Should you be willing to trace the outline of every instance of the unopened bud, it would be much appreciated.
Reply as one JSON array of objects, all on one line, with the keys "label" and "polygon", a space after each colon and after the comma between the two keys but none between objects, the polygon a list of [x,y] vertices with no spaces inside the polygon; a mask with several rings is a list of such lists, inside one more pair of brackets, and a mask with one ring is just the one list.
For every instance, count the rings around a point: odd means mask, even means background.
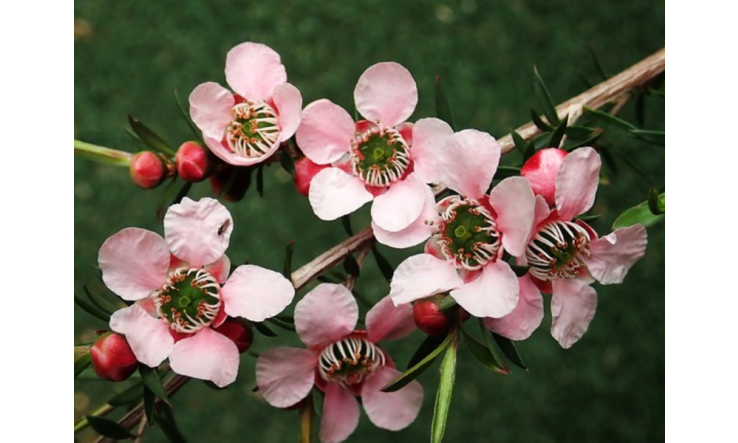
[{"label": "unopened bud", "polygon": [[250,327],[237,320],[228,317],[225,322],[216,328],[215,331],[227,337],[235,343],[240,353],[246,352],[251,346],[253,342],[253,333]]},{"label": "unopened bud", "polygon": [[331,166],[329,165],[318,165],[306,157],[304,157],[295,162],[294,180],[298,192],[304,196],[308,196],[311,181],[316,174],[322,170]]},{"label": "unopened bud", "polygon": [[536,195],[540,195],[544,197],[549,206],[555,206],[555,182],[560,166],[568,152],[557,148],[546,148],[538,151],[526,161],[521,170],[521,175],[529,180],[532,189]]},{"label": "unopened bud", "polygon": [[138,362],[125,337],[115,333],[108,333],[101,336],[95,343],[90,350],[93,369],[98,376],[104,379],[112,381],[123,381],[129,378],[136,369]]},{"label": "unopened bud", "polygon": [[175,157],[175,161],[178,174],[183,180],[191,182],[200,182],[209,176],[212,171],[214,163],[210,153],[208,149],[201,146],[195,142],[187,141],[180,146]]},{"label": "unopened bud", "polygon": [[156,187],[166,179],[168,174],[168,169],[163,159],[156,153],[149,151],[143,151],[134,155],[131,160],[129,170],[132,181],[144,189],[150,189]]},{"label": "unopened bud", "polygon": [[428,335],[433,337],[440,336],[448,330],[449,326],[449,320],[444,311],[440,310],[437,300],[433,298],[417,300],[413,305],[413,314],[416,326],[422,331]]}]

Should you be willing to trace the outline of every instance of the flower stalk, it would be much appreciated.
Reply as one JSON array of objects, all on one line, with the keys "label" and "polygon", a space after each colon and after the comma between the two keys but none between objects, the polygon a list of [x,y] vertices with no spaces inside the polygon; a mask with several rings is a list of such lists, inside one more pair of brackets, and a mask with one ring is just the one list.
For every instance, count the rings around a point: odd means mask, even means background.
[{"label": "flower stalk", "polygon": [[84,142],[74,139],[74,149],[75,155],[104,164],[128,168],[132,158],[132,154],[126,152],[99,146]]}]

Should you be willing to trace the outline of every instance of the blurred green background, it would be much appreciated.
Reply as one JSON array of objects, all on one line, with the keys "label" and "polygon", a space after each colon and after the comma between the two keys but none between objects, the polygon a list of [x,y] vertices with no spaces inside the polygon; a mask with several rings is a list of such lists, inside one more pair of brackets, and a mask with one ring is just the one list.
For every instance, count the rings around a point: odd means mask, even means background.
[{"label": "blurred green background", "polygon": [[[589,48],[596,50],[606,70],[613,75],[664,46],[665,2],[629,0],[586,2],[539,0],[441,2],[429,0],[401,2],[372,1],[320,2],[295,1],[265,2],[190,1],[122,2],[78,0],[75,4],[75,130],[77,139],[133,152],[144,148],[124,133],[127,112],[133,114],[176,145],[192,137],[179,115],[172,94],[176,88],[184,101],[195,85],[208,80],[225,84],[223,71],[227,50],[244,41],[262,42],[280,53],[291,83],[300,88],[305,103],[325,97],[351,110],[356,79],[375,62],[393,60],[410,69],[418,84],[420,102],[411,120],[434,115],[434,78],[440,74],[460,128],[478,128],[498,137],[529,120],[532,92],[532,66],[537,64],[557,103],[586,89],[581,76],[599,82]],[[658,441],[664,438],[664,226],[650,228],[648,253],[631,271],[623,285],[598,288],[599,310],[586,336],[570,350],[562,350],[549,334],[550,312],[532,338],[518,346],[531,371],[514,370],[510,376],[499,376],[478,365],[462,346],[446,442]],[[295,239],[295,268],[346,237],[340,222],[323,223],[313,215],[307,200],[296,193],[289,176],[276,165],[265,170],[265,199],[252,192],[238,204],[225,203],[234,216],[234,230],[228,254],[234,263],[246,261],[281,270],[285,243]],[[94,273],[98,249],[107,237],[126,227],[135,226],[163,232],[154,212],[161,190],[142,191],[129,182],[127,171],[75,159],[75,293],[86,283],[102,291]],[[297,412],[274,410],[249,390],[254,386],[254,357],[243,355],[238,381],[222,392],[213,392],[201,382],[191,382],[175,397],[175,417],[189,441],[295,441],[298,431]],[[618,137],[614,150],[638,165],[639,174],[616,156],[615,168],[604,168],[611,184],[600,188],[594,213],[604,214],[594,226],[603,234],[621,211],[645,199],[649,185],[664,186],[664,148]],[[407,429],[396,433],[376,429],[364,415],[350,441],[428,441],[438,372],[431,369],[420,377],[427,396],[418,420]],[[79,379],[75,383],[75,419],[127,385]],[[389,291],[370,258],[356,289],[373,302]],[[104,324],[75,307],[75,343],[89,341]],[[417,331],[406,340],[385,346],[402,368],[424,337]],[[664,129],[664,98],[654,97],[647,102],[646,127]],[[293,337],[268,338],[257,335],[254,351],[282,344],[298,345]],[[394,265],[418,250],[398,251],[380,248]],[[356,230],[368,224],[366,207],[353,218]],[[147,431],[144,441],[166,441],[160,430]],[[199,184],[190,195],[194,197],[209,195],[208,184]],[[620,115],[633,120],[632,103]],[[79,442],[93,439],[91,432],[77,435]]]}]

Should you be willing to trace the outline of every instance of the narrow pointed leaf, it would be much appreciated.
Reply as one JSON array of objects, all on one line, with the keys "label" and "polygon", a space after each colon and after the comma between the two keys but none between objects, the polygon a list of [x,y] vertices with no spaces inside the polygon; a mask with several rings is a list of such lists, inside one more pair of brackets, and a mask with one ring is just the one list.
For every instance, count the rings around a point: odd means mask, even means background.
[{"label": "narrow pointed leaf", "polygon": [[286,150],[282,150],[280,154],[280,163],[283,168],[290,176],[294,177],[295,173],[295,164],[292,158]]},{"label": "narrow pointed leaf", "polygon": [[447,336],[441,335],[435,337],[431,336],[427,336],[425,340],[421,344],[410,359],[407,365],[407,369],[409,369],[416,365],[443,344]]},{"label": "narrow pointed leaf", "polygon": [[349,215],[345,215],[341,217],[342,226],[349,237],[353,236],[353,230],[351,222],[350,217]]},{"label": "narrow pointed leaf", "polygon": [[645,227],[649,227],[664,220],[665,216],[664,214],[658,215],[654,215],[648,207],[648,202],[646,201],[628,209],[619,215],[613,223],[612,228],[616,229],[628,227],[638,223],[642,224]]},{"label": "narrow pointed leaf", "polygon": [[100,295],[90,290],[87,286],[83,284],[83,289],[85,293],[92,303],[102,311],[109,315],[116,311],[116,308],[108,302]]},{"label": "narrow pointed leaf", "polygon": [[596,129],[591,127],[576,125],[568,125],[565,131],[566,136],[570,138],[577,139],[581,139],[589,137]]},{"label": "narrow pointed leaf", "polygon": [[511,166],[498,166],[497,170],[494,177],[495,180],[501,180],[510,177],[519,176],[522,169],[517,167]]},{"label": "narrow pointed leaf", "polygon": [[294,332],[295,328],[293,324],[288,323],[275,317],[271,317],[273,318],[269,318],[265,321],[267,321],[282,329],[286,329],[285,330]]},{"label": "narrow pointed leaf", "polygon": [[291,281],[292,269],[292,263],[294,244],[294,239],[287,244],[285,251],[285,257],[283,267],[283,273],[282,271],[284,277]]},{"label": "narrow pointed leaf", "polygon": [[107,403],[115,407],[126,406],[138,401],[142,398],[143,389],[141,380],[135,384],[127,389],[115,395],[108,400]]},{"label": "narrow pointed leaf", "polygon": [[394,380],[389,383],[380,390],[384,392],[393,392],[398,390],[407,385],[425,371],[431,364],[456,338],[455,334],[449,334],[439,346],[416,364]]},{"label": "narrow pointed leaf", "polygon": [[191,188],[193,184],[192,182],[186,182],[175,196],[170,205],[168,206],[170,206],[181,203],[182,199],[187,195]]},{"label": "narrow pointed leaf", "polygon": [[541,119],[539,115],[535,109],[531,108],[531,118],[533,122],[541,131],[545,132],[549,132],[553,130],[553,127],[549,124]]},{"label": "narrow pointed leaf", "polygon": [[186,443],[186,440],[176,424],[170,407],[160,408],[158,413],[154,415],[154,421],[161,429],[171,443]]},{"label": "narrow pointed leaf", "polygon": [[129,114],[128,119],[130,125],[133,130],[144,143],[152,149],[156,151],[173,157],[177,153],[159,136],[137,119]]},{"label": "narrow pointed leaf", "polygon": [[256,330],[263,335],[269,337],[275,337],[279,336],[275,332],[262,322],[253,322],[253,324]]},{"label": "narrow pointed leaf", "polygon": [[647,130],[634,129],[629,132],[637,138],[656,145],[663,146],[665,145],[665,131]]},{"label": "narrow pointed leaf", "polygon": [[158,372],[155,368],[151,368],[143,364],[139,364],[139,372],[143,381],[147,388],[151,390],[154,394],[165,402],[171,405],[166,392],[162,384],[160,376]]},{"label": "narrow pointed leaf", "polygon": [[380,253],[376,245],[373,245],[371,249],[377,265],[380,271],[387,282],[390,282],[392,278],[394,273],[394,269],[387,259]]},{"label": "narrow pointed leaf", "polygon": [[525,155],[527,151],[528,145],[528,144],[517,132],[512,129],[510,129],[510,133],[516,147],[521,154]]},{"label": "narrow pointed leaf", "polygon": [[356,260],[352,254],[347,254],[343,262],[343,267],[345,272],[350,275],[356,277],[360,276],[360,267]]},{"label": "narrow pointed leaf", "polygon": [[534,67],[534,91],[539,105],[542,109],[544,114],[551,125],[559,125],[559,120],[556,109],[556,106],[541,76],[536,67]]},{"label": "narrow pointed leaf", "polygon": [[586,222],[591,222],[596,220],[600,218],[602,214],[593,214],[589,215],[586,215],[577,217],[576,219],[579,220]]},{"label": "narrow pointed leaf", "polygon": [[144,384],[143,396],[144,410],[147,420],[149,424],[153,424],[154,414],[156,399],[156,394]]},{"label": "narrow pointed leaf", "polygon": [[74,346],[74,378],[77,378],[86,368],[90,366],[91,362],[91,358],[89,350],[91,346]]},{"label": "narrow pointed leaf", "polygon": [[91,315],[107,323],[108,323],[110,319],[110,315],[106,313],[101,310],[96,306],[89,301],[75,294],[74,296],[74,300],[77,305]]},{"label": "narrow pointed leaf", "polygon": [[258,194],[262,199],[264,196],[264,179],[263,175],[264,165],[262,162],[257,168],[256,185]]},{"label": "narrow pointed leaf", "polygon": [[639,126],[644,127],[645,125],[645,98],[646,94],[642,92],[637,95],[636,104],[635,110],[636,122]]},{"label": "narrow pointed leaf", "polygon": [[509,264],[509,265],[517,277],[521,277],[525,275],[528,271],[529,267],[525,266],[521,266],[513,264]]},{"label": "narrow pointed leaf", "polygon": [[179,110],[183,118],[194,135],[202,145],[205,145],[202,135],[200,131],[194,124],[191,119],[189,115],[185,110],[181,102],[176,89],[174,89],[174,97]]},{"label": "narrow pointed leaf", "polygon": [[577,142],[572,145],[565,148],[567,151],[571,151],[580,147],[589,147],[593,146],[596,141],[604,134],[604,131],[598,131],[594,132],[592,136],[584,140]]},{"label": "narrow pointed leaf", "polygon": [[655,215],[662,215],[665,211],[665,194],[660,195],[656,188],[652,187],[649,192],[647,203],[648,201],[649,210]]},{"label": "narrow pointed leaf", "polygon": [[485,344],[487,348],[496,361],[502,362],[503,367],[509,372],[509,368],[504,362],[502,358],[498,352],[493,339],[492,335],[492,331],[485,326],[483,318],[478,318],[478,322],[479,328]]},{"label": "narrow pointed leaf", "polygon": [[172,199],[175,194],[176,184],[180,181],[176,176],[171,179],[162,192],[157,202],[156,209],[156,216],[159,221],[163,221],[164,214],[166,209],[168,209],[167,203]]},{"label": "narrow pointed leaf", "polygon": [[548,143],[548,147],[559,148],[562,140],[565,134],[566,129],[568,121],[568,116],[565,116],[563,120],[559,124],[556,129],[552,134],[550,138]]},{"label": "narrow pointed leaf", "polygon": [[527,371],[528,369],[524,363],[514,344],[511,340],[507,338],[492,332],[492,335],[495,341],[507,358],[514,364],[522,369]]},{"label": "narrow pointed leaf", "polygon": [[108,419],[91,415],[87,415],[86,417],[92,429],[102,436],[114,439],[129,439],[135,436],[118,423]]},{"label": "narrow pointed leaf", "polygon": [[498,373],[506,375],[510,374],[510,370],[507,367],[504,362],[497,360],[485,344],[483,344],[469,334],[463,329],[461,329],[467,347],[474,358],[483,366]]},{"label": "narrow pointed leaf", "polygon": [[606,112],[586,107],[584,109],[587,114],[592,117],[593,120],[600,124],[607,126],[613,127],[630,131],[638,129],[635,126],[628,122],[610,114]]},{"label": "narrow pointed leaf", "polygon": [[458,337],[456,333],[452,333],[448,336],[454,338],[445,351],[440,368],[440,376],[439,385],[435,401],[432,421],[431,438],[431,443],[438,443],[442,442],[445,432],[455,379],[456,367],[457,341]]},{"label": "narrow pointed leaf", "polygon": [[436,76],[435,104],[436,106],[436,116],[440,119],[445,121],[455,131],[456,127],[452,110],[447,97],[441,85],[440,76]]}]

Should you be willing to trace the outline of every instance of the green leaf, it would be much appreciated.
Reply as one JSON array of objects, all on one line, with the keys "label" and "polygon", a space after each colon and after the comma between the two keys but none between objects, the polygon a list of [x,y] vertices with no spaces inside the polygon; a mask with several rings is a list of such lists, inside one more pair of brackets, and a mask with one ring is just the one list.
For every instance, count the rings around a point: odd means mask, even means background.
[{"label": "green leaf", "polygon": [[579,220],[586,222],[591,222],[596,220],[600,218],[602,214],[593,214],[589,215],[586,215],[577,217],[576,219]]},{"label": "green leaf", "polygon": [[461,329],[467,347],[474,358],[483,366],[498,373],[506,375],[510,374],[510,371],[503,361],[497,359],[490,351],[488,347],[469,334],[463,329]]},{"label": "green leaf", "polygon": [[295,165],[294,161],[287,151],[283,151],[279,154],[280,163],[283,168],[290,176],[294,177],[295,173]]},{"label": "green leaf", "polygon": [[115,407],[126,406],[131,404],[140,400],[142,396],[142,382],[140,381],[123,391],[115,395],[108,400],[107,399],[107,403]]},{"label": "green leaf", "polygon": [[503,367],[509,371],[508,367],[503,361],[496,349],[493,339],[491,329],[487,328],[482,318],[478,318],[478,323],[480,331],[485,343],[488,350],[497,361],[502,363]]},{"label": "green leaf", "polygon": [[647,203],[652,214],[656,215],[660,215],[665,213],[665,193],[659,194],[657,188],[651,187],[649,191]]},{"label": "green leaf", "polygon": [[538,104],[542,108],[544,116],[545,116],[551,125],[559,125],[559,120],[555,104],[545,84],[536,67],[534,65],[534,90]]},{"label": "green leaf", "polygon": [[665,216],[664,214],[658,215],[654,215],[649,208],[647,200],[637,205],[628,209],[619,215],[613,223],[612,228],[616,229],[628,227],[638,223],[642,224],[645,227],[649,227],[664,220]]},{"label": "green leaf", "polygon": [[594,121],[605,126],[613,127],[629,131],[636,130],[638,129],[635,126],[628,122],[612,115],[606,112],[586,107],[584,109],[587,114],[592,117]]},{"label": "green leaf", "polygon": [[638,125],[642,127],[645,126],[645,99],[646,93],[640,93],[637,95],[635,111],[636,121]]},{"label": "green leaf", "polygon": [[589,137],[595,130],[595,128],[585,127],[587,126],[570,125],[566,127],[565,133],[569,138],[576,139],[581,139]]},{"label": "green leaf", "polygon": [[509,177],[520,176],[521,168],[510,166],[498,166],[497,170],[494,177],[495,180],[501,180]]},{"label": "green leaf", "polygon": [[263,178],[264,163],[261,163],[257,168],[256,185],[258,194],[262,199],[264,196],[264,176]]},{"label": "green leaf", "polygon": [[515,130],[511,129],[509,130],[515,145],[519,152],[525,156],[527,152],[528,148],[528,144]]},{"label": "green leaf", "polygon": [[445,431],[455,379],[456,367],[457,339],[458,337],[454,332],[448,335],[453,338],[452,342],[446,348],[440,367],[440,376],[439,385],[435,401],[431,430],[431,443],[440,443],[443,439]]},{"label": "green leaf", "polygon": [[155,393],[144,384],[143,396],[144,410],[148,423],[151,424],[153,423],[156,399]]},{"label": "green leaf", "polygon": [[192,182],[186,182],[182,187],[178,193],[177,193],[169,206],[176,205],[174,204],[179,204],[186,195],[187,195],[193,184]]},{"label": "green leaf", "polygon": [[584,140],[575,143],[571,146],[564,148],[568,151],[571,151],[580,147],[591,146],[604,134],[604,131],[597,131],[590,137]]},{"label": "green leaf", "polygon": [[514,364],[522,369],[527,371],[528,369],[524,363],[514,344],[511,340],[507,338],[492,332],[492,335],[495,341],[507,358]]},{"label": "green leaf", "polygon": [[294,325],[279,319],[275,317],[272,317],[265,320],[268,321],[278,327],[284,329],[288,331],[294,332],[295,331],[295,327]]},{"label": "green leaf", "polygon": [[637,138],[656,145],[663,146],[665,145],[665,131],[649,130],[634,129],[629,132]]},{"label": "green leaf", "polygon": [[283,276],[291,282],[292,268],[292,263],[294,244],[294,239],[287,244],[285,251],[285,257],[283,267]]},{"label": "green leaf", "polygon": [[128,117],[129,124],[138,137],[148,146],[155,151],[165,154],[171,157],[175,156],[175,151],[159,136],[137,119],[129,114]]},{"label": "green leaf", "polygon": [[176,424],[172,411],[170,407],[160,408],[159,413],[154,415],[154,421],[161,429],[170,442],[175,443],[186,443],[186,440]]},{"label": "green leaf", "polygon": [[345,272],[351,276],[358,277],[360,274],[360,267],[353,255],[349,253],[346,256],[343,262],[343,267]]},{"label": "green leaf", "polygon": [[166,209],[168,209],[167,202],[172,198],[174,194],[175,184],[179,182],[177,175],[171,179],[162,192],[159,197],[157,201],[156,210],[156,216],[159,221],[163,221],[164,214]]},{"label": "green leaf", "polygon": [[567,127],[568,121],[568,116],[565,116],[563,120],[559,124],[556,129],[552,134],[549,140],[548,145],[550,147],[559,148]]},{"label": "green leaf", "polygon": [[253,324],[256,330],[263,335],[269,337],[275,337],[279,336],[275,332],[262,322],[253,322]]},{"label": "green leaf", "polygon": [[92,303],[102,311],[109,315],[116,311],[116,308],[110,305],[110,303],[108,302],[98,294],[90,290],[87,285],[83,284],[83,289],[85,293]]},{"label": "green leaf", "polygon": [[549,124],[542,120],[535,109],[531,108],[531,118],[533,122],[541,131],[545,132],[549,132],[553,130],[554,128]]},{"label": "green leaf", "polygon": [[350,214],[349,216],[348,214],[341,217],[341,221],[344,229],[348,236],[350,236],[350,237],[354,235],[350,218]]},{"label": "green leaf", "polygon": [[91,358],[89,350],[91,346],[87,345],[88,346],[74,346],[74,378],[77,378],[91,363]]},{"label": "green leaf", "polygon": [[453,113],[446,95],[441,85],[440,76],[436,75],[435,103],[436,109],[436,116],[447,123],[454,131],[456,128]]},{"label": "green leaf", "polygon": [[382,392],[395,392],[408,384],[425,371],[440,354],[445,349],[456,339],[455,334],[449,334],[439,346],[416,364],[381,389]]},{"label": "green leaf", "polygon": [[509,264],[509,265],[517,277],[521,277],[525,275],[528,271],[530,267],[511,264]]},{"label": "green leaf", "polygon": [[190,117],[183,106],[178,95],[176,88],[173,91],[176,104],[183,118],[194,135],[200,143],[201,145],[206,146],[204,141],[200,130],[195,126]]},{"label": "green leaf", "polygon": [[410,359],[407,365],[406,369],[409,369],[416,365],[426,357],[432,352],[442,345],[447,336],[448,335],[440,335],[435,337],[431,336],[427,336],[425,340],[421,344]]},{"label": "green leaf", "polygon": [[110,319],[110,315],[106,313],[93,304],[91,302],[80,297],[75,294],[74,296],[74,300],[77,305],[85,311],[91,315],[107,323],[108,323]]},{"label": "green leaf", "polygon": [[375,244],[371,249],[377,265],[380,271],[387,282],[390,282],[394,274],[394,270],[392,266],[389,262],[379,251]]},{"label": "green leaf", "polygon": [[608,79],[610,77],[609,76],[606,72],[597,54],[594,49],[590,47],[590,52],[598,72],[602,78],[603,81]]},{"label": "green leaf", "polygon": [[114,439],[129,439],[135,436],[118,423],[108,419],[91,415],[87,415],[86,417],[92,429],[100,435]]},{"label": "green leaf", "polygon": [[144,383],[154,394],[165,402],[171,405],[166,392],[162,384],[160,376],[158,372],[155,368],[151,368],[144,364],[139,364],[139,372]]}]

